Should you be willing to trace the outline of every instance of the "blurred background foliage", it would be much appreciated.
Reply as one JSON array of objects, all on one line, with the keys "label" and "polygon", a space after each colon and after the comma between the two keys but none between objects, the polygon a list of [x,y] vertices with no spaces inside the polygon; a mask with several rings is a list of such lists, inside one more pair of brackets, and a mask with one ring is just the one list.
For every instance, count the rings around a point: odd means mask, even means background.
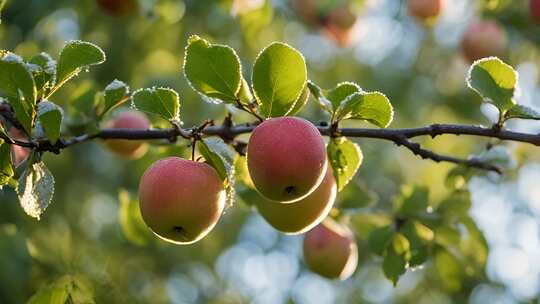
[{"label": "blurred background foliage", "polygon": [[[250,193],[240,183],[236,205],[228,209],[211,235],[191,246],[175,246],[159,240],[146,230],[138,213],[136,193],[139,177],[152,162],[167,155],[189,155],[188,143],[180,141],[174,146],[156,144],[142,159],[135,161],[120,159],[109,153],[98,141],[67,149],[60,155],[46,154],[45,160],[56,179],[55,199],[39,222],[25,215],[12,190],[0,191],[0,303],[65,303],[271,303],[490,303],[537,302],[540,284],[540,194],[537,182],[540,178],[540,153],[527,145],[508,144],[501,148],[512,169],[503,178],[490,175],[466,175],[449,165],[424,161],[388,143],[359,139],[365,160],[353,182],[338,197],[339,211],[352,226],[359,243],[360,263],[354,277],[343,282],[328,281],[306,270],[301,258],[301,236],[283,236],[268,226],[250,207]],[[460,53],[460,40],[468,24],[476,18],[494,19],[502,24],[510,40],[504,59],[520,72],[520,103],[539,109],[540,26],[531,21],[526,0],[448,0],[445,10],[434,25],[423,25],[408,15],[405,1],[391,0],[336,1],[236,0],[139,0],[136,11],[116,17],[98,6],[94,0],[8,0],[0,26],[0,47],[29,58],[42,51],[57,54],[68,39],[83,39],[103,47],[108,61],[66,85],[53,99],[64,106],[82,104],[116,78],[128,83],[132,89],[156,85],[172,87],[180,93],[182,103],[181,116],[185,126],[199,124],[207,118],[221,120],[232,110],[237,123],[250,121],[249,116],[224,106],[205,103],[188,85],[181,69],[187,37],[195,33],[217,43],[227,44],[238,50],[246,76],[259,50],[276,39],[293,45],[306,56],[310,79],[328,89],[341,81],[355,81],[368,91],[377,90],[386,93],[397,110],[392,127],[406,127],[437,123],[491,124],[494,110],[481,104],[481,99],[465,86],[465,78],[469,64]],[[416,253],[430,256],[426,263],[407,272],[394,288],[385,278],[372,240],[374,230],[383,231],[396,224],[402,216],[407,216],[409,226],[426,225],[432,239],[429,248],[418,247]],[[495,142],[473,138],[447,136],[421,141],[426,147],[462,157],[483,152]],[[314,121],[328,119],[313,102],[299,114]],[[508,126],[521,131],[540,132],[539,123],[521,122]],[[404,199],[415,201],[428,212],[402,209]],[[357,122],[347,122],[346,126],[365,126]]]}]

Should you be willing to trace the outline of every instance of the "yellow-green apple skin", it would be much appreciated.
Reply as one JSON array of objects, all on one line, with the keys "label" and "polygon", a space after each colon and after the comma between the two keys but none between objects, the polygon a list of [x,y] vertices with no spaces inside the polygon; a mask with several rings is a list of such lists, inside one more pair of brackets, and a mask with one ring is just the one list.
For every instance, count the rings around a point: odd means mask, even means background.
[{"label": "yellow-green apple skin", "polygon": [[293,117],[282,117],[268,119],[255,128],[249,140],[247,153],[248,170],[257,191],[268,199],[284,203],[291,203],[303,199],[316,189],[321,182],[325,174],[327,166],[327,159],[324,141],[317,128],[309,122],[301,118]]},{"label": "yellow-green apple skin", "polygon": [[347,227],[337,223],[329,218],[327,218],[320,224],[305,234],[303,245],[304,259],[306,264],[311,271],[329,279],[335,279],[344,280],[351,276],[356,269],[358,261],[358,249],[353,234]]},{"label": "yellow-green apple skin", "polygon": [[[142,157],[146,152],[148,148],[148,145],[145,141],[138,140],[112,139],[106,141],[106,145],[114,154],[131,159],[136,159]],[[137,111],[130,110],[121,113],[107,124],[105,127],[119,129],[150,129],[150,123],[146,116],[142,113]]]},{"label": "yellow-green apple skin", "polygon": [[440,15],[443,9],[445,4],[445,0],[408,0],[408,10],[409,14],[419,20],[424,22],[435,19]]},{"label": "yellow-green apple skin", "polygon": [[493,56],[500,57],[504,55],[508,43],[506,34],[503,28],[494,20],[479,20],[471,23],[467,29],[462,39],[461,44],[462,52],[466,60],[471,63],[482,58]]},{"label": "yellow-green apple skin", "polygon": [[223,182],[218,175],[215,169],[205,163],[188,160],[176,157],[169,157],[158,161],[149,167],[140,180],[139,191],[139,199],[141,214],[146,225],[157,235],[164,240],[177,244],[190,244],[198,241],[208,234],[217,223],[224,209],[226,198]]},{"label": "yellow-green apple skin", "polygon": [[320,223],[326,217],[333,207],[337,193],[337,185],[330,166],[329,167],[323,180],[316,190],[301,200],[290,204],[284,204],[262,198],[255,202],[258,211],[265,220],[278,231],[288,234],[299,234],[304,233]]}]

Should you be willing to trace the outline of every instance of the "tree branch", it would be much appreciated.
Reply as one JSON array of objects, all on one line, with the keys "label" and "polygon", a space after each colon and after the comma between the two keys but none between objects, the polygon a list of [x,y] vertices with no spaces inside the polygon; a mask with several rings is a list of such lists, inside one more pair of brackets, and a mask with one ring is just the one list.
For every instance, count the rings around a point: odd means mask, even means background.
[{"label": "tree branch", "polygon": [[[540,134],[523,133],[487,127],[469,125],[437,124],[416,128],[391,129],[355,128],[333,128],[326,123],[321,123],[317,127],[321,134],[327,136],[341,136],[361,138],[370,138],[391,141],[400,146],[404,146],[415,154],[425,159],[430,159],[436,162],[444,161],[501,173],[501,169],[495,166],[487,164],[475,159],[462,159],[438,154],[432,151],[421,148],[419,144],[409,140],[421,136],[429,136],[433,138],[440,135],[465,135],[519,142],[540,146]],[[41,152],[46,151],[56,153],[70,146],[96,139],[104,139],[147,140],[164,139],[174,142],[179,136],[186,139],[191,139],[195,136],[219,136],[227,142],[231,142],[239,135],[252,132],[258,122],[239,125],[234,125],[229,122],[216,126],[211,125],[203,128],[197,128],[185,129],[181,128],[157,129],[102,129],[98,132],[93,134],[87,134],[67,139],[60,139],[57,143],[53,144],[45,140],[40,140],[29,142],[15,141],[2,135],[0,137],[5,139],[8,143],[34,149]]]}]

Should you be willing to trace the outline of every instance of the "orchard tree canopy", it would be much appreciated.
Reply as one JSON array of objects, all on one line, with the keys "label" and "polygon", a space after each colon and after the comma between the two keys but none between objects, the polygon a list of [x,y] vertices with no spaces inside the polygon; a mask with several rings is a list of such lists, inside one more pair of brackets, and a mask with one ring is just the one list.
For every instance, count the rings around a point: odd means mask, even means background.
[{"label": "orchard tree canopy", "polygon": [[0,303],[436,303],[537,302],[540,297],[540,232],[540,40],[540,0],[213,0],[138,0],[30,1],[0,0]]}]

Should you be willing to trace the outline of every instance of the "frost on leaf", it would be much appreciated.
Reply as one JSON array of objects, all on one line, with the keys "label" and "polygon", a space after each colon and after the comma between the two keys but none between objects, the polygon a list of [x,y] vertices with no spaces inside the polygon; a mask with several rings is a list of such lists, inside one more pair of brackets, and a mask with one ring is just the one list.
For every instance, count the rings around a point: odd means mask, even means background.
[{"label": "frost on leaf", "polygon": [[51,202],[54,191],[54,177],[43,162],[33,163],[29,168],[28,167],[19,179],[18,183],[17,192],[21,206],[28,215],[39,220],[41,215]]}]

